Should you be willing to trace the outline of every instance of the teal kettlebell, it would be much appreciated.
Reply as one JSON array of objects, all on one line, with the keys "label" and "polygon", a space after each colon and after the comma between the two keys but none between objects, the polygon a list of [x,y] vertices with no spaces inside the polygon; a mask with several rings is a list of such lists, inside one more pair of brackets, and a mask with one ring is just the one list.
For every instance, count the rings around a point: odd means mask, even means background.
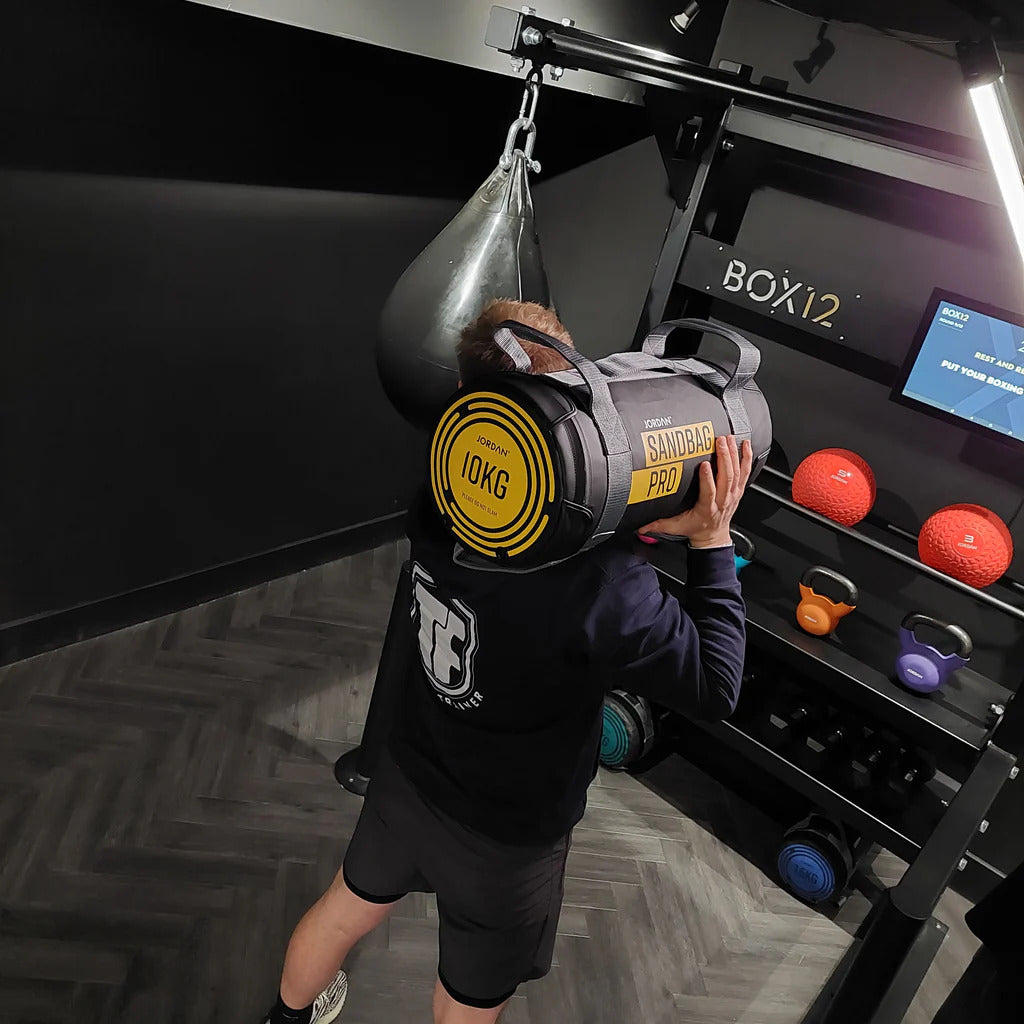
[{"label": "teal kettlebell", "polygon": [[737,573],[755,560],[756,549],[752,540],[739,530],[731,529],[730,534],[736,549],[735,560],[735,566]]}]

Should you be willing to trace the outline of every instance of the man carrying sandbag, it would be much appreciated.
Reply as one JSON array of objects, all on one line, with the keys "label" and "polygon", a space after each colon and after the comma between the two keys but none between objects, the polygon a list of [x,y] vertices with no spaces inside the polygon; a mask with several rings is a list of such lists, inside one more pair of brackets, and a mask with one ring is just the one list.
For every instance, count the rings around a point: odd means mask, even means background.
[{"label": "man carrying sandbag", "polygon": [[[703,462],[695,507],[639,531],[689,541],[686,607],[661,589],[655,570],[626,543],[611,540],[556,565],[526,574],[476,570],[453,562],[453,542],[426,491],[410,516],[414,622],[419,650],[388,748],[375,770],[342,868],[331,887],[299,922],[288,947],[278,1000],[268,1024],[325,1024],[338,1016],[348,987],[341,963],[358,940],[384,920],[397,901],[410,892],[436,892],[441,952],[433,1005],[434,1024],[492,1024],[521,983],[544,976],[550,969],[572,829],[584,814],[587,788],[596,773],[605,692],[619,687],[698,718],[721,719],[733,712],[739,695],[745,645],[744,613],[729,527],[753,466],[750,443],[717,438],[717,472]],[[463,382],[514,366],[492,339],[497,325],[513,320],[572,345],[571,337],[552,311],[531,303],[497,301],[463,332],[459,358]],[[569,369],[562,355],[522,338],[534,374]]]}]

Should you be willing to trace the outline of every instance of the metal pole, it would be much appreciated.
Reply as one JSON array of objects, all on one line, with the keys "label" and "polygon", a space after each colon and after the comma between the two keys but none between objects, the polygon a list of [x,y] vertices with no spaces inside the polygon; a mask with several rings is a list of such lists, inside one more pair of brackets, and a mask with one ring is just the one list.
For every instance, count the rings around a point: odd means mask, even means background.
[{"label": "metal pole", "polygon": [[[865,521],[875,526],[916,545],[919,539],[918,534],[899,527],[872,511],[867,514]],[[1024,584],[1011,577],[1003,575],[997,582],[1001,585],[1013,590],[1018,593],[1024,594]],[[765,466],[762,472],[787,483],[792,487],[793,477],[771,467]]]},{"label": "metal pole", "polygon": [[704,198],[712,168],[720,152],[725,123],[731,104],[721,112],[714,127],[705,140],[705,146],[699,158],[689,192],[681,207],[674,210],[651,282],[647,298],[634,338],[633,349],[639,349],[647,335],[662,321],[692,233],[705,209]]},{"label": "metal pole", "polygon": [[956,795],[940,821],[898,884],[883,895],[871,914],[861,946],[821,1017],[811,1016],[804,1024],[819,1020],[821,1024],[861,1024],[871,1021],[897,976],[904,960],[929,918],[1014,765],[1015,757],[990,744]]},{"label": "metal pole", "polygon": [[484,43],[500,51],[540,63],[592,71],[669,87],[690,89],[782,113],[806,117],[962,159],[980,160],[978,146],[964,137],[856,109],[755,86],[733,74],[713,69],[668,53],[595,35],[523,12],[493,6]]},{"label": "metal pole", "polygon": [[1019,620],[1024,621],[1024,609],[1009,604],[933,568],[878,541],[806,508],[758,484],[748,484],[748,489],[761,495],[804,518],[829,528],[894,560],[912,568],[935,580],[972,597],[976,600]]},{"label": "metal pole", "polygon": [[641,75],[655,81],[670,85],[698,87],[705,91],[718,92],[725,98],[734,98],[788,113],[810,117],[855,130],[907,141],[914,138],[930,139],[929,131],[912,124],[838,105],[804,98],[786,93],[775,93],[735,79],[713,77],[709,69],[697,64],[679,60],[655,51],[648,51],[649,55],[625,52],[621,45],[598,37],[575,38],[553,29],[545,34],[545,40],[559,57],[581,59]]},{"label": "metal pole", "polygon": [[410,613],[412,597],[411,565],[407,561],[402,568],[397,585],[360,746],[339,757],[334,768],[336,779],[344,788],[358,795],[364,795],[377,761],[387,742],[407,679],[415,641]]}]

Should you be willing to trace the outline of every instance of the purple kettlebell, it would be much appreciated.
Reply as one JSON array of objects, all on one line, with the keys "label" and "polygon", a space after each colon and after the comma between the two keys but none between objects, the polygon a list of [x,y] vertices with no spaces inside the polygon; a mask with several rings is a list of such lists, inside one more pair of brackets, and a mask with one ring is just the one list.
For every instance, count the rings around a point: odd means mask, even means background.
[{"label": "purple kettlebell", "polygon": [[[953,673],[967,664],[973,652],[972,639],[962,627],[945,623],[933,617],[917,613],[911,613],[904,618],[899,631],[900,652],[896,661],[896,676],[908,688],[919,693],[931,693],[942,687]],[[956,641],[956,648],[951,654],[942,654],[936,647],[926,644],[917,638],[914,631],[919,625],[925,625],[946,633]]]}]

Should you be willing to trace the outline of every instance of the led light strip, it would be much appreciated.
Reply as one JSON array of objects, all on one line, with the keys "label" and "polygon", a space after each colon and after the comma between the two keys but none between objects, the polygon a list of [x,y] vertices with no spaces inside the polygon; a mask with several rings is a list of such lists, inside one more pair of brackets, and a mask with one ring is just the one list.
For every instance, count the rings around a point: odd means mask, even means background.
[{"label": "led light strip", "polygon": [[1019,250],[1024,259],[1024,181],[1007,120],[1012,114],[1004,108],[1002,78],[995,81],[970,88],[969,92]]}]

